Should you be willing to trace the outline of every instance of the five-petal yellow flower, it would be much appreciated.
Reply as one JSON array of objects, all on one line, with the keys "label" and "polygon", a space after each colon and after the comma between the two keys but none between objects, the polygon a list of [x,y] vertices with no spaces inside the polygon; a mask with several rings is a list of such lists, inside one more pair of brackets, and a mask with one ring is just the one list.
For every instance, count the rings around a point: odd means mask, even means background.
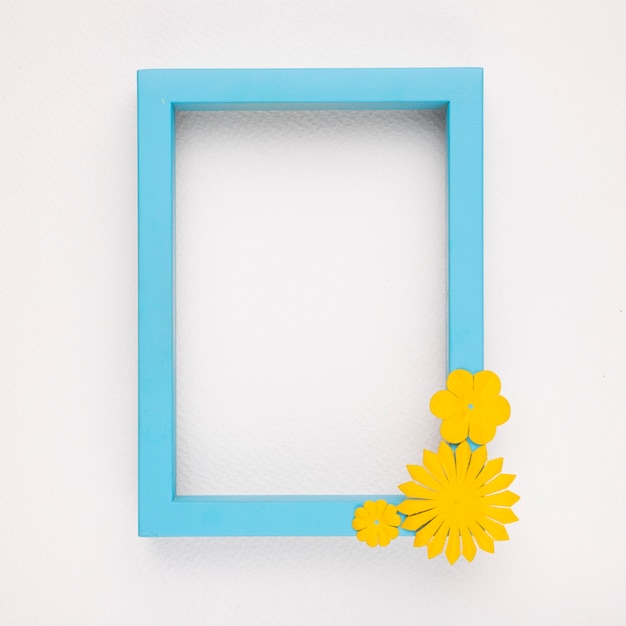
[{"label": "five-petal yellow flower", "polygon": [[397,512],[397,507],[381,499],[376,502],[370,500],[366,501],[362,507],[357,508],[352,524],[353,528],[357,531],[357,539],[366,542],[368,546],[372,547],[381,546],[387,546],[390,542],[398,536],[401,519]]},{"label": "five-petal yellow flower", "polygon": [[519,520],[510,508],[520,497],[506,489],[516,476],[511,474],[501,474],[503,458],[487,461],[486,447],[482,446],[471,452],[468,442],[461,443],[454,452],[448,444],[442,442],[437,453],[425,449],[423,457],[424,466],[406,466],[413,480],[398,486],[407,497],[398,507],[398,511],[407,515],[401,527],[416,532],[414,545],[418,547],[427,546],[428,557],[432,558],[442,552],[447,541],[445,554],[451,565],[462,555],[471,562],[476,554],[476,545],[487,552],[494,552],[494,540],[499,541],[510,539],[504,525]]},{"label": "five-petal yellow flower", "polygon": [[451,443],[459,443],[469,437],[475,443],[481,445],[486,444],[494,438],[497,427],[509,419],[511,410],[509,403],[500,393],[501,386],[499,377],[495,373],[488,371],[481,371],[473,375],[466,370],[458,369],[450,373],[447,380],[447,389],[435,393],[430,402],[430,410],[437,417],[443,420],[441,427],[441,437]]}]

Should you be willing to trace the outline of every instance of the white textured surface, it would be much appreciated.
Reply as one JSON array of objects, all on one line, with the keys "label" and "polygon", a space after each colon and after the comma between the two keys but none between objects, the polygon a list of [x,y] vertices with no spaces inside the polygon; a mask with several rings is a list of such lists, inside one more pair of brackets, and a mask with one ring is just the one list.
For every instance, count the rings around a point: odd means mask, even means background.
[{"label": "white textured surface", "polygon": [[[408,624],[621,625],[626,621],[626,541],[624,381],[626,377],[626,189],[624,185],[626,118],[618,110],[626,95],[624,33],[626,6],[616,0],[593,4],[585,0],[524,2],[391,0],[387,1],[233,0],[175,3],[122,0],[87,4],[72,0],[49,3],[28,0],[4,3],[0,25],[1,132],[0,153],[0,327],[2,435],[0,439],[0,624],[12,625],[321,624]],[[451,568],[443,561],[430,562],[404,538],[383,551],[368,550],[351,539],[140,539],[136,537],[136,215],[135,69],[141,67],[485,66],[485,168],[487,364],[502,375],[515,414],[498,435],[491,452],[506,455],[505,469],[517,472],[520,523],[511,528],[512,542],[498,545],[496,556],[480,554],[474,564]]]},{"label": "white textured surface", "polygon": [[177,222],[176,226],[178,494],[393,494],[407,472],[398,458],[410,458],[425,444],[437,443],[437,423],[427,415],[429,398],[446,377],[446,179],[445,110],[433,111],[367,111],[180,113],[177,119]]}]

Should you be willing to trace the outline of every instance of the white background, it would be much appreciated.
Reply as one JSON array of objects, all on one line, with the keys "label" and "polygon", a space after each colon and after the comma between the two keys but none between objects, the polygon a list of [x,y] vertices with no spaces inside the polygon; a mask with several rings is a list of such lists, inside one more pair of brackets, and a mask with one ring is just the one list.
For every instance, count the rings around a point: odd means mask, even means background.
[{"label": "white background", "polygon": [[[480,624],[623,624],[626,619],[625,469],[624,380],[626,372],[626,192],[624,187],[626,119],[619,111],[626,94],[623,34],[626,12],[621,2],[372,2],[161,2],[45,3],[29,1],[4,3],[0,25],[0,222],[0,345],[2,432],[0,439],[0,624],[223,624]],[[136,164],[135,69],[151,67],[330,67],[477,66],[485,67],[485,196],[486,364],[501,375],[515,413],[491,446],[491,455],[505,455],[505,469],[516,472],[520,522],[510,528],[512,541],[497,545],[496,555],[479,554],[473,564],[432,561],[402,538],[383,550],[370,550],[351,538],[141,539],[136,536]]]}]

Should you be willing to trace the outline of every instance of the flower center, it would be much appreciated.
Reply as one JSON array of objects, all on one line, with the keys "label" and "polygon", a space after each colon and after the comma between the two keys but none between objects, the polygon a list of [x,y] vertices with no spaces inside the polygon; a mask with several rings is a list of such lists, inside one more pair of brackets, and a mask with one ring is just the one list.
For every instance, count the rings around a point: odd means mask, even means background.
[{"label": "flower center", "polygon": [[468,504],[468,494],[463,488],[456,486],[450,486],[450,488],[444,496],[442,504],[451,508],[450,513],[454,515],[458,514],[465,510]]},{"label": "flower center", "polygon": [[472,410],[474,407],[474,405],[470,403],[469,405],[468,403],[468,409]]},{"label": "flower center", "polygon": [[375,520],[374,521],[374,525],[378,525],[379,524],[379,520],[377,519]]}]

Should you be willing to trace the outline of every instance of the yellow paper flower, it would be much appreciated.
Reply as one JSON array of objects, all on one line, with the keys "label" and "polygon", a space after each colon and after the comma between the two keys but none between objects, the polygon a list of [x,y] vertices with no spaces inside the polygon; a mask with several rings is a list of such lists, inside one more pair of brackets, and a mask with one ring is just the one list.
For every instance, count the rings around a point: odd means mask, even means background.
[{"label": "yellow paper flower", "polygon": [[352,524],[353,528],[357,531],[357,539],[366,542],[368,546],[372,547],[381,546],[387,546],[390,542],[398,536],[401,519],[397,512],[397,507],[381,499],[376,502],[370,500],[366,501],[362,507],[357,508]]},{"label": "yellow paper flower", "polygon": [[494,553],[494,541],[508,540],[509,536],[503,524],[518,521],[517,517],[510,508],[520,497],[506,489],[516,476],[511,474],[501,474],[503,458],[487,461],[487,454],[484,446],[478,448],[472,453],[467,442],[461,443],[456,449],[456,455],[448,444],[442,442],[437,453],[425,449],[423,457],[424,466],[406,466],[415,482],[410,481],[398,487],[408,498],[398,506],[398,510],[407,516],[401,527],[416,532],[414,547],[427,546],[428,558],[433,558],[442,552],[446,543],[445,554],[451,565],[462,555],[471,562],[476,554],[476,546],[487,552]]},{"label": "yellow paper flower", "polygon": [[442,438],[451,443],[459,443],[469,437],[476,444],[483,445],[492,440],[496,433],[496,428],[509,419],[511,410],[508,401],[500,395],[501,384],[497,375],[489,371],[481,371],[473,375],[466,370],[458,369],[450,373],[447,380],[447,390],[437,391],[430,400],[430,410],[437,417],[443,420],[440,431]]}]

